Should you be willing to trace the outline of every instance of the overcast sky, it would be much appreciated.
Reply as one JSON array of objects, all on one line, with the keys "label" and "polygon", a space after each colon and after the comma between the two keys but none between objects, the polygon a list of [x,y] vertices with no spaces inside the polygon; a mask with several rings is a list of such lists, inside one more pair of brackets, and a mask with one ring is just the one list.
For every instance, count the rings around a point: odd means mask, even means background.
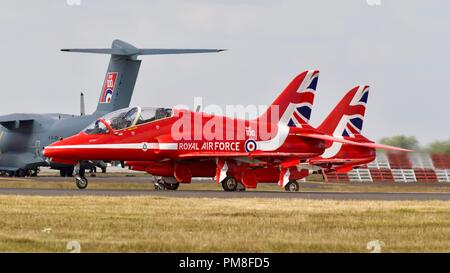
[{"label": "overcast sky", "polygon": [[[436,139],[450,138],[450,89],[450,28],[450,1],[381,0],[381,5],[369,5],[366,0],[329,0],[300,1],[236,0],[212,1],[202,0],[176,1],[62,0],[24,1],[0,0],[0,75],[2,82],[0,93],[0,115],[15,112],[56,112],[77,114],[79,110],[79,93],[84,89],[88,113],[95,109],[109,58],[105,55],[63,53],[58,49],[72,47],[109,47],[113,39],[119,38],[140,47],[228,48],[227,52],[216,54],[173,56],[144,56],[132,101],[133,105],[154,106],[193,105],[193,96],[202,96],[205,104],[257,104],[269,104],[297,73],[307,69],[317,69],[321,71],[312,118],[312,125],[318,125],[346,91],[357,84],[370,84],[371,90],[364,132],[371,140],[398,134],[415,135],[424,145]],[[67,3],[81,1],[79,6]]]}]

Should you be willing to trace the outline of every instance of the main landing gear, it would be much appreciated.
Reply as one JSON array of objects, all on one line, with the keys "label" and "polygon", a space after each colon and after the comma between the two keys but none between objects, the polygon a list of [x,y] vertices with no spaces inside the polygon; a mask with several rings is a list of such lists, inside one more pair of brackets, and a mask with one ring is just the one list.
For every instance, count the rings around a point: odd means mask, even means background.
[{"label": "main landing gear", "polygon": [[229,176],[227,177],[221,181],[221,184],[224,190],[227,191],[245,191],[245,187],[234,178],[235,177]]},{"label": "main landing gear", "polygon": [[73,176],[74,168],[75,167],[65,167],[60,169],[60,176],[63,177],[69,177]]},{"label": "main landing gear", "polygon": [[[245,191],[245,188],[242,183],[238,182],[235,177],[229,176],[227,177],[221,181],[221,184],[224,190],[229,192],[234,191]],[[289,182],[285,185],[285,190],[289,192],[298,192],[300,187],[298,182],[294,180]]]},{"label": "main landing gear", "polygon": [[171,190],[173,191],[178,189],[179,185],[179,184],[174,177],[161,177],[157,178],[154,178],[154,180],[153,182],[155,186],[155,190]]},{"label": "main landing gear", "polygon": [[23,169],[21,168],[15,171],[0,171],[0,176],[19,177],[33,177],[37,176],[39,172],[39,168],[29,169]]},{"label": "main landing gear", "polygon": [[298,192],[299,190],[299,183],[296,181],[291,181],[287,183],[285,187],[285,190],[289,192]]},{"label": "main landing gear", "polygon": [[85,169],[82,167],[80,162],[75,166],[74,170],[74,174],[76,186],[80,189],[85,189],[88,185],[88,181],[86,177],[85,176]]}]

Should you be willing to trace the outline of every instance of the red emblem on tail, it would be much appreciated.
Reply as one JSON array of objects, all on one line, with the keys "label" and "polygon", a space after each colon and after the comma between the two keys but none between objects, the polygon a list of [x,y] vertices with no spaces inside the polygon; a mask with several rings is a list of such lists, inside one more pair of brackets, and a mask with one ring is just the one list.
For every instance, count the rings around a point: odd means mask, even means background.
[{"label": "red emblem on tail", "polygon": [[118,73],[116,72],[108,72],[106,76],[101,95],[100,99],[100,103],[110,103],[112,99],[116,81]]}]

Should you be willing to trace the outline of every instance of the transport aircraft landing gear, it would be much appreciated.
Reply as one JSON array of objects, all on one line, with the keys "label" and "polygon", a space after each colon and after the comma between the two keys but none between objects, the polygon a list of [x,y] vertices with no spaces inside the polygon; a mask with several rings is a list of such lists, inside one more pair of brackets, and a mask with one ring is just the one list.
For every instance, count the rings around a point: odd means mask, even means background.
[{"label": "transport aircraft landing gear", "polygon": [[72,167],[65,167],[61,169],[60,170],[60,176],[63,177],[69,177],[73,176],[74,168]]},{"label": "transport aircraft landing gear", "polygon": [[237,181],[234,177],[226,177],[221,183],[224,190],[227,191],[236,191],[237,188],[239,183]]},{"label": "transport aircraft landing gear", "polygon": [[33,177],[37,177],[40,170],[41,169],[37,168],[30,171],[30,176]]},{"label": "transport aircraft landing gear", "polygon": [[155,186],[155,190],[177,190],[179,186],[179,182],[176,181],[175,178],[171,177],[161,177],[159,178],[155,178],[153,182]]},{"label": "transport aircraft landing gear", "polygon": [[285,187],[285,190],[289,192],[298,192],[299,190],[299,183],[296,181],[290,181],[292,182],[288,182]]},{"label": "transport aircraft landing gear", "polygon": [[74,171],[75,174],[74,174],[76,186],[80,189],[85,189],[88,185],[88,181],[86,177],[85,176],[85,169],[81,167],[81,163],[79,163],[75,166]]},{"label": "transport aircraft landing gear", "polygon": [[18,169],[15,173],[15,176],[18,177],[23,177],[27,176],[27,172],[28,173],[26,170],[22,169]]}]

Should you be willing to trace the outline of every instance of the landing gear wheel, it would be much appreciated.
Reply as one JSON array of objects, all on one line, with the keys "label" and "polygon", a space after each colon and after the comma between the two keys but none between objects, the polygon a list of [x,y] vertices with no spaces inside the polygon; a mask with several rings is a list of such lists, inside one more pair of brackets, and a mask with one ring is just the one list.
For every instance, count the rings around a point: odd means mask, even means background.
[{"label": "landing gear wheel", "polygon": [[238,184],[237,180],[233,177],[226,177],[221,183],[224,190],[227,191],[236,191]]},{"label": "landing gear wheel", "polygon": [[16,172],[16,176],[19,177],[25,177],[27,175],[27,171],[23,169],[18,169]]},{"label": "landing gear wheel", "polygon": [[79,189],[85,189],[88,185],[88,181],[86,177],[85,176],[85,169],[81,167],[81,162],[79,162],[74,168],[74,173],[76,185]]},{"label": "landing gear wheel", "polygon": [[235,190],[236,191],[246,191],[246,190],[245,186],[241,183],[239,182]]},{"label": "landing gear wheel", "polygon": [[37,177],[39,172],[39,169],[34,169],[33,171],[32,169],[30,176],[33,177]]},{"label": "landing gear wheel", "polygon": [[87,181],[86,177],[76,176],[75,178],[76,186],[80,189],[85,189],[88,185],[88,179]]},{"label": "landing gear wheel", "polygon": [[153,182],[155,187],[155,190],[165,190],[166,188],[165,184],[163,180],[164,179],[159,178],[157,180],[156,178]]},{"label": "landing gear wheel", "polygon": [[285,190],[289,192],[298,192],[299,190],[299,183],[296,181],[291,181],[290,183],[289,181],[285,187]]},{"label": "landing gear wheel", "polygon": [[179,186],[179,185],[178,181],[177,183],[168,183],[164,182],[165,188],[168,190],[177,190]]}]

